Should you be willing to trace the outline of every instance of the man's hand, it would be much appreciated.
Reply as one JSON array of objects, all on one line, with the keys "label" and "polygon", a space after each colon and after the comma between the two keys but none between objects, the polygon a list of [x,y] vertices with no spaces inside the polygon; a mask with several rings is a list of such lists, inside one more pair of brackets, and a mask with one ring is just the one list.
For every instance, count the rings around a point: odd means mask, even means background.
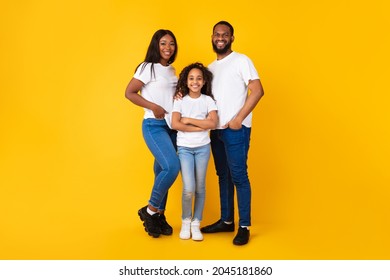
[{"label": "man's hand", "polygon": [[240,121],[236,118],[234,118],[234,119],[230,121],[221,128],[228,128],[228,127],[233,130],[238,130],[242,128],[242,122]]}]

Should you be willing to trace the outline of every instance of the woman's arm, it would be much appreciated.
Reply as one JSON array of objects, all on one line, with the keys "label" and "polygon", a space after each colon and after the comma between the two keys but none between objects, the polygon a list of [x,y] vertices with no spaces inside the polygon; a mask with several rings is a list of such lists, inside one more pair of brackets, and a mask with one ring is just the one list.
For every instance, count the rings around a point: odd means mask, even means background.
[{"label": "woman's arm", "polygon": [[154,115],[157,119],[161,119],[165,117],[165,115],[166,111],[160,106],[154,103],[149,101],[144,98],[139,94],[138,93],[141,89],[143,87],[144,83],[137,79],[133,78],[132,78],[127,87],[125,93],[126,98],[136,105],[140,106],[141,107],[149,109],[153,111]]},{"label": "woman's arm", "polygon": [[215,129],[217,126],[218,122],[218,118],[217,111],[213,110],[215,111],[210,111],[206,119],[183,118],[181,118],[181,121],[183,124],[195,126],[200,128],[204,130],[213,129]]},{"label": "woman's arm", "polygon": [[204,131],[205,129],[189,124],[184,124],[181,120],[181,114],[178,112],[173,112],[172,115],[172,121],[171,125],[172,129],[181,131],[186,132]]}]

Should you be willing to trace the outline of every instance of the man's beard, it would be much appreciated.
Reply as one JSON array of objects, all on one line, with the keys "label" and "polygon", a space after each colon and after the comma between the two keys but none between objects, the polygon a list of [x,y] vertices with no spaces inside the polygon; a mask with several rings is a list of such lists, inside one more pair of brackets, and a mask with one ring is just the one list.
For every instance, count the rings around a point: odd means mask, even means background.
[{"label": "man's beard", "polygon": [[223,49],[218,49],[215,43],[213,41],[212,43],[213,49],[217,54],[221,54],[222,55],[228,52],[228,50],[230,50],[232,42],[231,41],[227,43]]}]

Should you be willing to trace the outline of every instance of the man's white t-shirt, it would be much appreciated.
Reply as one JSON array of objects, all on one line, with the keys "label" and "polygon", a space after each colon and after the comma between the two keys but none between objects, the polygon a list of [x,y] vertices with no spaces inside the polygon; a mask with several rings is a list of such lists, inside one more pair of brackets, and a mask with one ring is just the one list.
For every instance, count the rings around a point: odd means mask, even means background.
[{"label": "man's white t-shirt", "polygon": [[[166,112],[165,117],[166,121],[169,126],[171,125],[171,115],[173,104],[173,98],[176,86],[178,80],[175,74],[175,69],[170,65],[164,66],[159,63],[154,63],[154,73],[151,72],[151,67],[152,63],[147,63],[143,62],[137,69],[133,77],[139,80],[144,83],[144,85],[141,90],[141,94],[145,99],[158,105],[165,109]],[[145,113],[144,115],[144,119],[151,118],[155,118],[153,111],[146,108],[144,108]],[[143,69],[143,64],[145,66]]]},{"label": "man's white t-shirt", "polygon": [[[218,110],[214,100],[209,96],[202,94],[197,98],[192,98],[188,95],[184,96],[181,100],[175,100],[173,107],[173,112],[179,112],[181,115],[181,117],[185,117],[204,120],[208,116],[209,112]],[[204,131],[188,132],[178,131],[177,138],[177,145],[180,146],[193,148],[202,146],[210,143],[209,130]]]},{"label": "man's white t-shirt", "polygon": [[[214,96],[218,107],[219,123],[217,129],[221,129],[226,124],[234,118],[243,106],[247,98],[249,81],[259,79],[259,76],[251,60],[245,55],[236,52],[232,52],[227,56],[220,60],[215,60],[208,66],[209,70],[213,73],[212,90]],[[247,127],[252,127],[252,112],[244,120],[242,124]]]}]

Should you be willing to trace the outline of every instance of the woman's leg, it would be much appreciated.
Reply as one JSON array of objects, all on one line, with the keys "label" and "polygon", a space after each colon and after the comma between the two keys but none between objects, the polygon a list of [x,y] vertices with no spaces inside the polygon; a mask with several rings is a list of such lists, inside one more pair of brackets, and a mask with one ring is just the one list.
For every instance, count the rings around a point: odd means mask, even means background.
[{"label": "woman's leg", "polygon": [[148,119],[144,119],[142,129],[145,141],[148,147],[155,159],[155,178],[149,202],[151,206],[157,209],[165,208],[166,196],[169,189],[176,179],[180,169],[180,163],[176,153],[175,147],[171,138],[171,131],[164,120]]}]

